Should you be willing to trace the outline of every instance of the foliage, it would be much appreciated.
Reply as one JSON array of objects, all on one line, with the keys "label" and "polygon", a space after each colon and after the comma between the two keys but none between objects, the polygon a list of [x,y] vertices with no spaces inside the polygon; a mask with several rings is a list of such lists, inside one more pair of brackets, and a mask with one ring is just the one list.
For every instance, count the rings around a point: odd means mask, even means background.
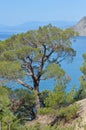
[{"label": "foliage", "polygon": [[53,92],[48,93],[48,96],[45,98],[44,103],[46,107],[59,108],[63,106],[65,106],[69,105],[74,102],[75,102],[75,98],[76,92],[75,86],[74,88],[73,86],[69,92],[65,92],[67,91],[66,88],[67,90],[67,85],[66,87],[67,83],[66,85],[64,82],[65,86],[63,84],[62,82],[62,84],[60,84],[64,86],[59,86],[58,85],[54,88]]},{"label": "foliage", "polygon": [[[75,34],[73,30],[71,29],[62,30],[51,25],[46,25],[48,26],[41,27],[40,26],[38,30],[32,30],[25,33],[14,35],[10,38],[4,41],[0,42],[0,78],[5,79],[12,80],[16,80],[22,85],[27,88],[29,88],[29,90],[25,89],[22,89],[16,90],[10,94],[10,99],[8,96],[9,94],[4,91],[4,95],[2,92],[1,99],[0,109],[1,111],[0,116],[4,123],[7,120],[13,123],[13,125],[18,124],[17,120],[18,121],[25,119],[34,118],[36,113],[35,105],[39,104],[39,102],[41,102],[45,108],[40,108],[39,111],[40,114],[45,114],[54,113],[55,110],[58,110],[63,107],[67,104],[68,105],[73,102],[73,95],[74,97],[72,90],[68,95],[65,91],[66,89],[66,85],[69,81],[69,79],[65,79],[66,75],[65,76],[65,72],[59,65],[63,60],[72,61],[74,56],[76,55],[76,52],[71,47],[71,43],[70,38],[72,38]],[[47,80],[45,79],[52,78],[57,82],[57,86],[54,90],[53,92],[45,92],[40,94],[39,91],[39,84],[42,79]],[[33,85],[33,86],[28,85],[23,82],[22,78],[26,76],[28,80],[30,79]],[[2,98],[6,99],[4,103],[3,104]],[[37,125],[37,130],[39,129],[39,125]],[[3,119],[2,115],[6,115]],[[71,98],[69,98],[70,96],[71,94]],[[10,111],[10,107],[11,105],[11,109]],[[10,101],[11,98],[11,103]],[[66,117],[67,119],[67,114]]]},{"label": "foliage", "polygon": [[45,90],[39,93],[39,94],[41,107],[45,107],[45,100],[49,95],[50,91],[49,90]]},{"label": "foliage", "polygon": [[71,88],[69,92],[66,92],[66,97],[65,104],[68,105],[72,104],[73,103],[78,99],[74,98],[77,96],[77,91],[75,87],[75,86]]},{"label": "foliage", "polygon": [[[2,124],[2,129],[7,130],[8,126],[9,127],[13,130],[13,126],[15,126],[19,125],[19,121],[15,115],[14,115],[10,109],[11,104],[10,99],[10,95],[9,97],[11,90],[3,86],[4,87],[0,86],[0,121]],[[16,128],[15,130],[17,130]]]},{"label": "foliage", "polygon": [[[0,75],[3,79],[4,75],[7,79],[11,79],[20,77],[22,76],[20,75],[25,73],[21,72],[21,68],[19,63],[16,61],[12,62],[8,61],[4,61],[2,62],[1,60],[0,65],[0,74],[2,75]],[[10,66],[10,67],[9,68],[9,66]],[[3,69],[2,70],[2,68],[3,68]],[[13,68],[14,68],[14,69],[13,70]],[[19,72],[20,72],[20,73],[19,74]]]},{"label": "foliage", "polygon": [[35,103],[36,102],[35,99],[35,93],[27,89],[21,89],[23,88],[19,89],[18,89],[12,92],[11,96],[10,94],[11,98],[11,109],[17,116],[21,121],[24,120],[31,120],[35,117],[35,113],[33,109],[34,109]]},{"label": "foliage", "polygon": [[41,130],[41,125],[39,123],[35,123],[35,124],[30,126],[26,126],[26,130]]},{"label": "foliage", "polygon": [[8,94],[9,93],[8,90],[4,87],[0,86],[0,111],[2,111],[6,108],[9,108],[10,102],[10,100]]},{"label": "foliage", "polygon": [[[11,100],[16,99],[14,103],[14,109],[16,105],[16,102],[18,106],[17,107],[16,112],[13,113],[17,114],[17,116],[13,116],[15,115],[10,111],[10,103],[12,107],[12,101],[11,104],[9,99],[8,101],[10,102],[7,102],[7,107],[5,106],[3,113],[4,118],[2,118],[2,122],[3,128],[4,130],[7,129],[8,125],[7,124],[11,123],[11,129],[14,130],[21,130],[26,129],[26,130],[30,129],[34,130],[39,129],[39,130],[43,129],[43,130],[47,129],[52,130],[56,128],[52,127],[48,127],[50,126],[42,127],[41,128],[40,124],[35,125],[37,126],[27,127],[23,126],[20,124],[20,120],[23,118],[24,119],[28,118],[29,120],[30,116],[31,113],[30,112],[32,111],[31,106],[33,109],[33,107],[35,103],[35,96],[33,92],[29,90],[25,89],[20,89],[13,91],[12,90],[12,94],[7,88],[2,87],[1,89],[2,95],[4,92],[4,97],[6,93],[7,94],[6,101],[8,98],[10,94],[10,96]],[[61,119],[61,118],[67,121],[68,121],[76,116],[77,110],[78,110],[78,106],[76,105],[64,106],[67,105],[68,105],[69,101],[66,105],[67,98],[65,102],[64,97],[65,96],[66,99],[66,95],[67,97],[65,90],[62,86],[56,86],[53,92],[45,91],[41,93],[41,99],[43,96],[43,99],[44,103],[47,99],[47,97],[49,102],[50,102],[56,98],[56,102],[52,103],[50,107],[46,106],[46,103],[44,108],[40,108],[38,111],[38,113],[42,115],[47,114],[53,115],[56,116]],[[52,96],[54,92],[55,97],[54,97],[49,100],[50,97],[49,97],[52,93]],[[60,130],[60,128],[58,127],[55,129]],[[63,128],[65,130],[70,128]],[[60,97],[58,101],[58,96],[60,96]],[[62,99],[62,95],[65,95],[63,97]],[[4,90],[6,91],[2,91],[2,89]],[[20,112],[21,114],[21,115],[19,114]],[[17,118],[18,116],[19,120]],[[19,102],[22,101],[21,103]],[[60,110],[59,108],[60,106]],[[70,129],[72,129],[71,127]],[[55,95],[56,94],[58,95]],[[71,104],[71,101],[70,102]],[[5,104],[6,106],[6,103]]]},{"label": "foliage", "polygon": [[52,126],[46,125],[48,126],[44,125],[46,126],[43,125],[43,127],[41,124],[37,123],[32,126],[28,126],[27,129],[28,130],[74,130],[75,126],[68,126],[70,127],[64,126],[65,127],[59,126]]},{"label": "foliage", "polygon": [[39,108],[38,110],[38,114],[43,115],[45,115],[50,114],[55,115],[55,110],[51,108]]},{"label": "foliage", "polygon": [[72,60],[76,53],[75,52],[71,47],[71,43],[70,38],[71,38],[75,35],[76,35],[72,29],[70,29],[62,30],[51,25],[46,25],[48,26],[41,27],[40,26],[38,30],[32,30],[22,34],[14,35],[10,38],[4,41],[0,42],[0,78],[15,79],[21,78],[26,75],[27,76],[31,77],[31,81],[33,82],[33,88],[37,90],[39,90],[39,83],[41,79],[54,78],[59,78],[62,76],[64,76],[64,72],[58,65],[61,61],[65,60],[72,61]]},{"label": "foliage", "polygon": [[75,98],[74,98],[76,94],[76,92],[75,88],[73,88],[68,92],[65,91],[66,87],[65,89],[64,86],[57,86],[55,87],[53,92],[49,92],[45,99],[44,100],[45,105],[44,105],[45,107],[44,108],[40,108],[38,111],[39,114],[53,114],[55,117],[57,114],[57,118],[62,120],[64,119],[68,121],[69,120],[75,117],[76,117],[79,106],[76,104],[72,104],[75,102]]},{"label": "foliage", "polygon": [[86,54],[83,54],[83,57],[84,61],[81,67],[80,66],[81,73],[82,71],[82,76],[80,78],[80,85],[79,94],[79,98],[86,98]]},{"label": "foliage", "polygon": [[[32,30],[25,33],[20,34],[12,36],[12,37],[7,39],[7,40],[0,42],[0,47],[1,45],[0,52],[0,78],[4,79],[13,80],[17,81],[19,83],[25,87],[31,90],[34,90],[36,95],[36,102],[35,107],[37,110],[40,106],[39,87],[40,82],[42,79],[46,80],[50,78],[52,78],[56,81],[58,81],[65,77],[65,72],[59,65],[62,61],[66,60],[71,62],[76,54],[76,53],[72,47],[71,46],[71,41],[70,39],[75,35],[76,35],[74,31],[73,30],[69,28],[65,30],[63,30],[49,24],[49,25],[43,27],[39,27],[39,29],[37,30]],[[64,102],[63,100],[64,92],[60,92],[62,93],[58,95],[58,97],[56,93],[50,94],[49,98],[54,98],[55,96],[55,102],[49,102],[49,106],[57,107],[58,106]],[[22,81],[23,80],[22,78],[26,76],[29,82],[30,79],[33,86],[27,84]],[[22,109],[28,108],[29,109],[25,102]],[[61,98],[62,95],[62,100],[58,100]],[[56,103],[57,101],[57,105]],[[24,106],[25,104],[25,108]]]},{"label": "foliage", "polygon": [[65,101],[65,96],[66,96],[62,86],[57,86],[54,92],[50,92],[48,96],[45,100],[45,105],[46,107],[59,108]]},{"label": "foliage", "polygon": [[76,104],[74,104],[67,107],[64,107],[58,110],[57,115],[58,118],[65,119],[65,121],[69,121],[71,119],[75,118],[77,115],[78,109],[78,105]]},{"label": "foliage", "polygon": [[[59,65],[52,63],[54,64],[51,64],[46,68],[45,73],[45,78],[53,78],[54,76],[55,79],[59,79],[64,76],[65,72],[62,68],[59,67]],[[56,73],[57,72],[59,73]]]}]

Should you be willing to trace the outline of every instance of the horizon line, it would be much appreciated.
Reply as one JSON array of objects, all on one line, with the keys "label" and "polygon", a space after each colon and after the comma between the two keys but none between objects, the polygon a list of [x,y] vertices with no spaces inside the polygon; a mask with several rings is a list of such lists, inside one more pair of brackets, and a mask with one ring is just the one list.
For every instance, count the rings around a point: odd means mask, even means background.
[{"label": "horizon line", "polygon": [[42,21],[38,20],[33,21],[35,20],[30,21],[32,20],[28,21],[16,24],[6,24],[0,23],[0,26],[16,26],[20,25],[31,22],[79,22],[75,20],[76,21],[68,20],[40,20]]}]

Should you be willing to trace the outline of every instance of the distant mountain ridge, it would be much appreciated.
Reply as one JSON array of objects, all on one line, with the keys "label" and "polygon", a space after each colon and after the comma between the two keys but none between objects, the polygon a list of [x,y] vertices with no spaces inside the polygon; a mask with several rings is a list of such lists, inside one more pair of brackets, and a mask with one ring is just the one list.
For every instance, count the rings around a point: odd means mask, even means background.
[{"label": "distant mountain ridge", "polygon": [[74,31],[78,32],[80,36],[86,36],[86,16],[84,17],[73,27]]},{"label": "distant mountain ridge", "polygon": [[65,28],[75,25],[76,22],[68,21],[45,21],[47,22],[33,21],[35,22],[31,21],[33,22],[28,22],[15,26],[11,26],[1,25],[0,23],[0,32],[3,32],[1,33],[6,32],[19,33],[27,31],[33,29],[38,29],[39,26],[44,26],[45,25],[52,24],[53,25],[64,29]]}]

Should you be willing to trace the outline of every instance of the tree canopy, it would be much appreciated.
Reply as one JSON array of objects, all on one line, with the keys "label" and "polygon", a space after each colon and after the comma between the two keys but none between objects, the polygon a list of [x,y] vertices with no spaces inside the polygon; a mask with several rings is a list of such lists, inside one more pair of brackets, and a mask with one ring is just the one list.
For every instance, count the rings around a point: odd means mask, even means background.
[{"label": "tree canopy", "polygon": [[47,25],[49,26],[39,27],[39,29],[37,30],[32,30],[22,34],[14,35],[10,38],[2,42],[0,42],[0,78],[12,79],[16,79],[21,78],[26,75],[29,76],[33,83],[33,87],[36,89],[38,89],[39,83],[41,79],[45,79],[54,77],[58,78],[64,75],[64,71],[60,68],[59,67],[60,62],[66,59],[68,60],[72,60],[75,55],[75,51],[71,48],[71,44],[70,37],[71,39],[74,35],[74,32],[70,29],[62,30],[51,25]]},{"label": "tree canopy", "polygon": [[[63,69],[58,65],[64,60],[72,61],[76,53],[71,46],[71,39],[75,34],[73,30],[69,28],[65,30],[63,30],[51,25],[46,25],[48,26],[41,27],[40,26],[38,30],[32,30],[22,34],[14,35],[10,38],[4,41],[0,42],[0,78],[3,79],[13,80],[17,80],[17,82],[23,85],[23,86],[32,90],[35,90],[38,94],[39,90],[39,84],[41,80],[45,80],[51,78],[52,78],[57,81],[57,80],[61,80],[65,75],[65,73]],[[27,84],[21,80],[21,79],[26,76],[27,76],[29,81],[30,79],[32,83],[32,87],[30,84]],[[39,102],[39,98],[37,98],[37,102]]]}]

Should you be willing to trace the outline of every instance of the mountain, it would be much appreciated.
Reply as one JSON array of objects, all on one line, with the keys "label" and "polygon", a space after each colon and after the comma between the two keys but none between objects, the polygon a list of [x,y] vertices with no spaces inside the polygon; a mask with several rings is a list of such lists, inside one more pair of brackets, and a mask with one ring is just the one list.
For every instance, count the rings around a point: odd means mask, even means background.
[{"label": "mountain", "polygon": [[80,36],[86,36],[86,16],[84,17],[73,27],[74,31],[78,32]]},{"label": "mountain", "polygon": [[51,24],[57,27],[64,29],[72,26],[75,25],[76,22],[68,21],[48,21],[44,22],[36,21],[31,21],[33,22],[28,22],[15,26],[9,26],[0,24],[0,40],[4,40],[8,38],[14,34],[16,34],[28,31],[29,30],[31,30],[38,29],[40,25],[41,27],[45,25]]},{"label": "mountain", "polygon": [[3,32],[8,32],[9,33],[10,32],[15,33],[19,33],[27,31],[33,29],[38,29],[39,26],[44,26],[45,25],[52,24],[53,25],[64,29],[65,28],[75,25],[75,22],[67,21],[48,21],[44,22],[34,21],[35,22],[31,21],[33,22],[27,22],[16,26],[12,26],[0,25],[0,32],[5,33]]}]

